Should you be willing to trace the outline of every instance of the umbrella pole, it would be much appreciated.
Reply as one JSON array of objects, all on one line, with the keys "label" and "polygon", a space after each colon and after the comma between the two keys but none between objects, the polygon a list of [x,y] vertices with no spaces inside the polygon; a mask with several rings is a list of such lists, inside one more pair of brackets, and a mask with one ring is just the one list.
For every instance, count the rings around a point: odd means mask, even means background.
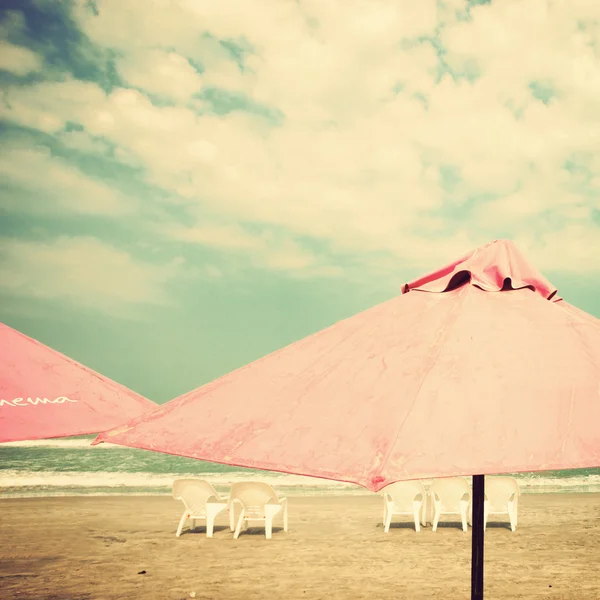
[{"label": "umbrella pole", "polygon": [[484,509],[485,479],[485,475],[473,475],[472,522],[472,566],[471,589],[471,600],[483,600],[484,564]]}]

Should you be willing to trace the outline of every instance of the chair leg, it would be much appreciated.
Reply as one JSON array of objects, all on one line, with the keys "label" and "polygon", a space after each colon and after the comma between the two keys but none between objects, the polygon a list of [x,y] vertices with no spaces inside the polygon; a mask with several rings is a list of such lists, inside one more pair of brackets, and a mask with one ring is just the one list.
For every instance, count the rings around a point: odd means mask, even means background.
[{"label": "chair leg", "polygon": [[488,501],[484,501],[484,531],[486,531],[489,514],[489,503]]},{"label": "chair leg", "polygon": [[421,525],[426,526],[427,526],[428,520],[428,515],[427,513],[428,509],[428,505],[427,496],[425,496],[423,500],[421,509],[420,513]]},{"label": "chair leg", "polygon": [[511,527],[511,531],[514,532],[516,529],[516,507],[515,503],[509,501],[508,506],[508,511],[510,522]]},{"label": "chair leg", "polygon": [[420,501],[414,501],[413,504],[413,512],[414,516],[415,530],[416,532],[420,532],[420,515],[422,506],[422,502]]},{"label": "chair leg", "polygon": [[462,529],[465,533],[468,529],[467,518],[467,514],[468,508],[466,504],[462,504],[464,505],[461,505],[461,513]]},{"label": "chair leg", "polygon": [[211,503],[207,503],[206,508],[206,527],[207,537],[212,537],[214,530],[214,525],[217,515],[221,513],[224,509],[222,504]]},{"label": "chair leg", "polygon": [[265,531],[266,539],[272,539],[272,524],[273,518],[270,514],[265,517]]},{"label": "chair leg", "polygon": [[184,525],[189,515],[185,511],[180,520],[176,534],[176,538],[180,536]]},{"label": "chair leg", "polygon": [[384,533],[388,533],[391,521],[392,513],[392,506],[388,503],[387,498],[384,498],[383,515],[383,521]]},{"label": "chair leg", "polygon": [[236,539],[239,537],[241,530],[242,524],[244,520],[244,510],[242,509],[240,513],[240,514],[234,534],[234,539]]},{"label": "chair leg", "polygon": [[214,523],[216,515],[209,513],[208,512],[206,519],[206,532],[207,538],[211,538],[213,537],[214,527]]},{"label": "chair leg", "polygon": [[287,500],[283,508],[283,517],[284,531],[287,532],[288,530],[288,511]]},{"label": "chair leg", "polygon": [[432,532],[436,532],[441,513],[440,509],[437,507],[435,507],[434,512],[434,514],[432,526]]},{"label": "chair leg", "polygon": [[390,528],[393,512],[389,507],[386,512],[386,519],[384,523],[384,533],[388,533]]}]

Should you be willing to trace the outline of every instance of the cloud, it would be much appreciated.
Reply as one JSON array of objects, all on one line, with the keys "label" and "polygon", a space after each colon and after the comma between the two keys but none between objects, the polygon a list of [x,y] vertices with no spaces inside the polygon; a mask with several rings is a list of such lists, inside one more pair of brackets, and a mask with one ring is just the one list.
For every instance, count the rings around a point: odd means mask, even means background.
[{"label": "cloud", "polygon": [[[349,256],[386,269],[390,264],[429,268],[492,238],[509,236],[521,239],[537,256],[548,255],[548,243],[556,241],[572,260],[554,261],[569,270],[600,270],[593,260],[581,260],[577,236],[592,244],[599,227],[590,216],[598,207],[600,164],[594,161],[600,140],[596,100],[600,93],[600,75],[596,56],[600,43],[593,2],[529,0],[475,4],[428,1],[401,4],[385,0],[336,3],[263,0],[251,3],[197,1],[155,2],[151,11],[132,1],[100,0],[92,11],[87,2],[78,2],[74,17],[86,36],[104,50],[112,52],[125,86],[105,92],[95,84],[71,79],[10,89],[0,113],[7,120],[57,135],[73,120],[85,130],[77,142],[105,140],[125,162],[143,167],[147,183],[157,187],[193,223],[199,224],[183,230],[178,222],[162,223],[174,242],[195,243],[238,254],[279,271],[314,273]],[[280,231],[288,246],[248,234],[246,224],[258,231]],[[215,106],[231,96],[241,100],[236,111]],[[263,114],[242,109],[244,105],[265,107]],[[313,242],[328,256],[318,256],[306,240]],[[206,100],[211,90],[218,90],[212,104]],[[573,166],[586,169],[584,178]]]},{"label": "cloud", "polygon": [[[86,102],[64,114],[63,120],[76,119],[93,135],[104,137],[140,160],[145,165],[149,181],[188,200],[192,211],[196,205],[201,211],[207,197],[213,201],[212,209],[225,216],[236,216],[272,225],[289,227],[298,234],[336,239],[351,248],[380,246],[381,241],[393,244],[399,230],[411,224],[420,212],[439,205],[441,194],[434,170],[424,166],[417,147],[408,140],[399,139],[385,123],[366,118],[340,132],[337,128],[313,129],[291,123],[284,128],[272,130],[249,115],[237,114],[225,118],[212,115],[200,117],[185,107],[157,107],[138,91],[117,89],[107,97],[94,93],[85,85]],[[70,83],[63,87],[45,85],[44,102],[60,104],[65,94],[73,97]],[[422,110],[416,102],[403,105],[409,119]],[[30,121],[39,121],[38,115],[32,113]]]},{"label": "cloud", "polygon": [[138,260],[128,253],[92,237],[61,237],[48,241],[6,238],[0,238],[0,272],[1,290],[12,295],[63,302],[110,313],[118,313],[127,306],[168,304],[171,300],[166,290],[166,284],[181,274],[183,265],[176,263],[165,265],[155,265]]},{"label": "cloud", "polygon": [[30,73],[39,72],[42,68],[43,62],[40,56],[27,48],[14,45],[5,41],[0,41],[0,69],[7,71],[19,76],[24,76]]},{"label": "cloud", "polygon": [[323,258],[308,250],[296,241],[268,231],[257,233],[250,233],[238,225],[223,225],[212,222],[192,227],[173,227],[163,232],[169,239],[210,248],[234,255],[245,264],[257,268],[268,269],[278,272],[284,272],[292,276],[339,276],[343,269],[326,263]]},{"label": "cloud", "polygon": [[[591,36],[581,31],[582,24],[590,15],[588,2],[548,2],[537,0],[528,0],[520,3],[494,3],[473,7],[471,21],[457,22],[445,28],[440,37],[446,49],[445,60],[459,73],[471,65],[479,75],[475,83],[464,82],[458,86],[446,78],[446,94],[435,97],[447,111],[443,138],[447,143],[438,146],[448,161],[451,156],[462,167],[462,175],[479,188],[513,184],[526,177],[541,180],[536,172],[529,171],[532,164],[539,168],[559,171],[571,152],[596,147],[600,139],[600,126],[597,119],[592,119],[596,97],[600,91],[600,75],[593,47],[585,40]],[[557,95],[545,105],[531,90],[540,81]],[[430,127],[436,126],[435,121],[430,121]]]},{"label": "cloud", "polygon": [[30,148],[15,146],[5,146],[0,155],[0,175],[9,187],[5,187],[0,193],[3,200],[3,208],[16,212],[33,212],[51,214],[58,212],[95,216],[118,216],[132,212],[135,205],[134,201],[105,183],[88,177],[72,165],[54,156],[44,147]]},{"label": "cloud", "polygon": [[599,268],[598,261],[600,254],[600,237],[598,233],[598,229],[582,223],[568,225],[558,230],[540,233],[532,233],[515,236],[515,241],[521,249],[538,268],[545,272],[584,273],[598,272]]},{"label": "cloud", "polygon": [[202,86],[202,79],[186,58],[174,52],[168,52],[155,50],[133,52],[127,55],[119,63],[119,72],[126,82],[133,87],[138,87],[158,97],[164,97],[175,100],[187,100],[195,93],[199,92]]},{"label": "cloud", "polygon": [[106,94],[97,84],[65,77],[59,81],[43,81],[33,85],[8,87],[4,93],[3,100],[0,104],[0,117],[6,120],[28,128],[35,129],[48,134],[55,134],[61,132],[70,120],[83,118],[89,111],[93,113],[103,106]]},{"label": "cloud", "polygon": [[64,146],[70,149],[81,153],[88,154],[106,156],[110,154],[112,147],[107,141],[101,138],[93,136],[84,131],[78,130],[60,132],[57,137]]},{"label": "cloud", "polygon": [[214,225],[204,226],[200,225],[195,227],[185,227],[179,226],[171,228],[165,232],[168,237],[175,240],[217,248],[221,250],[246,251],[258,250],[264,248],[264,241],[257,236],[253,236],[244,231],[240,226],[235,226],[231,225],[227,226]]}]

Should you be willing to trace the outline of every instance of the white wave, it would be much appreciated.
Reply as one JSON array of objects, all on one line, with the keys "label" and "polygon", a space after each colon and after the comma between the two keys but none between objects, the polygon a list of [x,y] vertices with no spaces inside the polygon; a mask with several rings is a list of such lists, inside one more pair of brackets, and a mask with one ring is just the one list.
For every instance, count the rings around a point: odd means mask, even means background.
[{"label": "white wave", "polygon": [[94,438],[86,439],[73,439],[65,438],[63,439],[51,439],[27,441],[20,441],[0,443],[0,448],[5,447],[39,448],[67,448],[71,449],[82,448],[100,449],[113,448],[123,448],[123,446],[107,443],[103,443],[96,446],[90,446]]},{"label": "white wave", "polygon": [[556,477],[520,474],[515,476],[523,493],[533,492],[568,491],[589,491],[600,492],[600,475],[594,474],[582,476],[562,477]]},{"label": "white wave", "polygon": [[[200,474],[160,474],[150,473],[104,472],[58,472],[54,471],[34,472],[11,470],[0,471],[0,487],[7,488],[53,487],[57,488],[72,487],[94,488],[117,487],[150,488],[170,488],[175,478],[198,477]],[[358,486],[352,484],[302,476],[270,473],[263,473],[255,475],[244,473],[227,472],[202,474],[199,476],[215,485],[229,485],[237,481],[252,479],[260,479],[280,487],[303,487],[354,488],[363,489]]]},{"label": "white wave", "polygon": [[[106,472],[74,472],[5,470],[0,472],[0,495],[13,496],[25,494],[44,495],[67,494],[69,489],[82,489],[91,491],[99,489],[111,489],[113,493],[145,493],[144,490],[153,490],[168,493],[175,479],[186,477],[201,477],[218,487],[229,487],[233,482],[251,479],[264,481],[278,488],[286,488],[286,493],[307,494],[331,493],[370,494],[367,490],[357,485],[311,477],[266,472],[253,474],[238,472],[195,474]],[[600,492],[600,475],[593,475],[570,477],[541,477],[537,475],[516,475],[522,493]]]}]

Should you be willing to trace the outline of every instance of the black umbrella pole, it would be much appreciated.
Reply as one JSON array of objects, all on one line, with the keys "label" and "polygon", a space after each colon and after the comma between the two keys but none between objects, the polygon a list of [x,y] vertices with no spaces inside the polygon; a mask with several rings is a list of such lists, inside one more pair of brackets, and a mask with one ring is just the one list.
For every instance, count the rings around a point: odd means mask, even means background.
[{"label": "black umbrella pole", "polygon": [[485,479],[485,475],[473,475],[472,517],[472,566],[471,589],[471,600],[483,600],[484,595],[483,591],[484,579],[484,509]]}]

